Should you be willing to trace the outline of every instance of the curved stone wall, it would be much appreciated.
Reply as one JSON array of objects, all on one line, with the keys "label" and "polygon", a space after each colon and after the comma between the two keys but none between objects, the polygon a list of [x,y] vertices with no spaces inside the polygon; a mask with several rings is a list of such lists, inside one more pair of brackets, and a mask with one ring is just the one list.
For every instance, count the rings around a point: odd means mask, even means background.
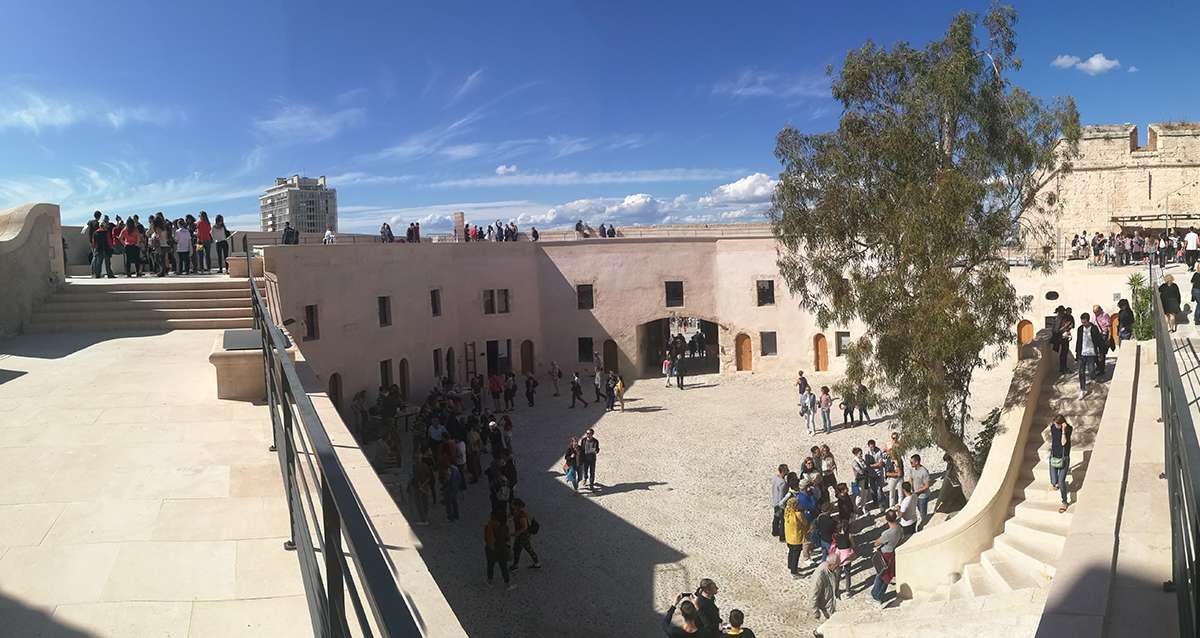
[{"label": "curved stone wall", "polygon": [[34,203],[0,211],[0,287],[4,302],[0,304],[0,335],[18,334],[32,313],[33,307],[64,281],[65,274],[59,205],[45,203]]}]

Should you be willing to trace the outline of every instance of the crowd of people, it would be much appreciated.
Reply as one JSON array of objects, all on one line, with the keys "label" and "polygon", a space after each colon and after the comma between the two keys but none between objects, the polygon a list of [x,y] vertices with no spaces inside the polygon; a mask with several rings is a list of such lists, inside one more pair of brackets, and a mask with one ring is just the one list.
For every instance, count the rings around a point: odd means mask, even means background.
[{"label": "crowd of people", "polygon": [[1107,237],[1101,231],[1089,235],[1087,231],[1074,235],[1071,242],[1071,259],[1088,259],[1090,265],[1106,265],[1119,266],[1152,264],[1162,268],[1171,263],[1186,263],[1190,271],[1200,259],[1200,236],[1194,228],[1189,228],[1184,234],[1178,229],[1156,233],[1139,230],[1122,234],[1111,234]]},{"label": "crowd of people", "polygon": [[86,237],[90,252],[89,259],[93,278],[115,278],[111,263],[114,253],[124,257],[125,277],[137,277],[152,273],[159,277],[212,272],[214,264],[218,273],[227,271],[230,232],[225,225],[223,215],[217,215],[211,223],[206,211],[200,211],[197,217],[190,214],[174,220],[166,218],[161,211],[148,217],[144,225],[137,214],[124,219],[116,215],[114,221],[100,211],[95,211],[92,218],[80,231]]}]

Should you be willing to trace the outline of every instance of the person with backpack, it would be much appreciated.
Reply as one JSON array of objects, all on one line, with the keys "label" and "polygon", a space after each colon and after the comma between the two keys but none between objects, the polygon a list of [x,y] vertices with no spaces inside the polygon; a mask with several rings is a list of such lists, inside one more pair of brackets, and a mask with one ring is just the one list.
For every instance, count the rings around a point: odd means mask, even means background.
[{"label": "person with backpack", "polygon": [[510,570],[518,569],[521,555],[523,551],[528,553],[533,562],[531,568],[540,569],[541,565],[537,554],[532,547],[531,536],[538,533],[540,526],[537,520],[530,515],[526,509],[525,501],[516,497],[512,501],[512,513],[514,532],[512,565],[511,563]]},{"label": "person with backpack", "polygon": [[510,550],[509,545],[510,535],[505,511],[501,509],[493,511],[484,528],[485,553],[487,569],[487,581],[490,585],[493,581],[495,567],[499,565],[502,578],[509,591],[513,590],[517,587],[510,582],[509,559]]},{"label": "person with backpack", "polygon": [[288,221],[285,221],[281,236],[282,244],[287,245],[299,245],[299,232],[294,229]]}]

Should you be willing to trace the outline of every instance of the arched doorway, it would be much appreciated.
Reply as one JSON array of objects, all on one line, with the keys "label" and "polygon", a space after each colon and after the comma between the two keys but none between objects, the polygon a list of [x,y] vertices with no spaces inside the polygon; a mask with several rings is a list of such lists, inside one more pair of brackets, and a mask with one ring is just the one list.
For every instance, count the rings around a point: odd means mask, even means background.
[{"label": "arched doorway", "polygon": [[606,339],[603,345],[603,364],[606,371],[618,372],[618,354],[619,350],[615,341],[611,339]]},{"label": "arched doorway", "polygon": [[333,373],[330,377],[328,383],[327,395],[334,406],[340,413],[342,405],[342,380],[339,373]]},{"label": "arched doorway", "polygon": [[455,356],[453,348],[448,348],[445,355],[445,368],[447,376],[452,383],[456,383],[457,381],[456,373]]},{"label": "arched doorway", "polygon": [[815,371],[828,371],[828,349],[826,337],[823,334],[819,333],[813,337],[814,365]]},{"label": "arched doorway", "polygon": [[401,359],[398,366],[398,384],[400,391],[401,399],[407,401],[409,394],[409,367],[407,359]]},{"label": "arched doorway", "polygon": [[736,369],[739,371],[751,371],[753,358],[752,345],[750,337],[744,333],[740,333],[735,337]]},{"label": "arched doorway", "polygon": [[1033,341],[1034,337],[1034,328],[1032,322],[1028,320],[1021,320],[1017,326],[1017,333],[1018,345],[1024,345]]},{"label": "arched doorway", "polygon": [[534,345],[532,341],[528,340],[524,340],[521,344],[520,351],[520,369],[522,374],[529,374],[534,372]]}]

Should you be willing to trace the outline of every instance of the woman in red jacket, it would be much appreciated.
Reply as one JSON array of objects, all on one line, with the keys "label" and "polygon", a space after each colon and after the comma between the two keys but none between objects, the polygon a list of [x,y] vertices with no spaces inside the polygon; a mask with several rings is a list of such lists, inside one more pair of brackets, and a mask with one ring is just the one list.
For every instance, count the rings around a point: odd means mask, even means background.
[{"label": "woman in red jacket", "polygon": [[211,252],[213,244],[212,227],[205,210],[199,213],[199,220],[196,226],[196,235],[199,251],[198,257],[199,261],[199,268],[202,272],[207,273],[211,271]]}]

